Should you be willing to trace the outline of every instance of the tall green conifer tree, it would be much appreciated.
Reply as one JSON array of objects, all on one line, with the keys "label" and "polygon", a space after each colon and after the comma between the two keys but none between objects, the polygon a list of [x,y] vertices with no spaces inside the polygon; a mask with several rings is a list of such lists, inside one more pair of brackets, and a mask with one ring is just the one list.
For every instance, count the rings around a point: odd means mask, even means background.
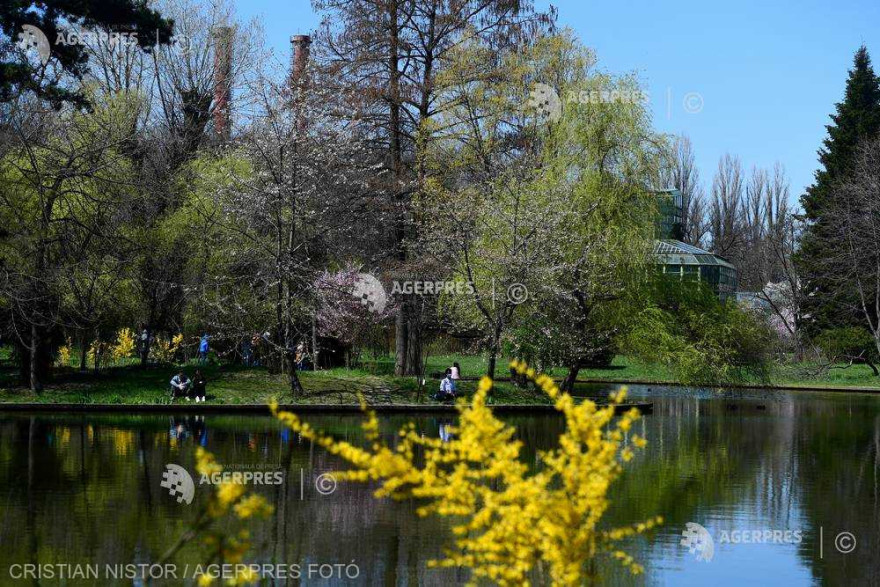
[{"label": "tall green conifer tree", "polygon": [[830,212],[834,184],[850,171],[857,146],[862,140],[877,136],[880,131],[880,80],[873,70],[867,49],[863,45],[855,54],[853,67],[850,71],[843,101],[836,105],[836,113],[831,115],[832,123],[826,126],[828,134],[818,154],[821,167],[815,172],[815,181],[800,198],[808,223],[797,259],[805,291],[804,324],[808,334],[813,335],[832,327],[849,324],[845,301],[837,299],[829,293],[831,289],[821,269],[822,261],[837,244],[831,236],[830,228],[835,221]]}]

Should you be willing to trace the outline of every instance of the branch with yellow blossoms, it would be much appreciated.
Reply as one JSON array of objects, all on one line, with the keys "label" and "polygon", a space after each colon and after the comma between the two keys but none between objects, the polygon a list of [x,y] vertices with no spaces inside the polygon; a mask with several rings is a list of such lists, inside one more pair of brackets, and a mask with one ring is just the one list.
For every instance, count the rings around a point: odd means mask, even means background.
[{"label": "branch with yellow blossoms", "polygon": [[[232,586],[249,585],[258,582],[259,578],[251,565],[240,564],[244,556],[250,549],[249,531],[243,528],[234,536],[217,527],[217,522],[231,514],[240,522],[254,518],[269,518],[275,509],[260,495],[247,493],[242,482],[225,481],[216,485],[206,505],[202,508],[189,528],[165,553],[158,563],[163,564],[172,558],[178,551],[191,542],[198,539],[209,548],[209,556],[202,566],[207,569],[211,565],[234,565],[235,571],[231,577],[225,577],[225,585]],[[224,468],[216,462],[213,454],[198,446],[196,453],[196,468],[199,475],[211,477],[222,472]],[[203,587],[215,584],[218,578],[206,572],[198,575],[198,584]]]},{"label": "branch with yellow blossoms", "polygon": [[275,403],[271,410],[285,425],[351,464],[354,468],[338,474],[341,480],[379,483],[375,496],[419,501],[418,514],[453,518],[454,548],[447,548],[445,558],[428,562],[432,567],[469,567],[474,581],[489,580],[501,585],[527,584],[545,572],[553,585],[581,585],[593,576],[595,559],[601,554],[614,558],[636,575],[644,569],[619,547],[620,541],[648,531],[663,522],[660,516],[625,528],[601,529],[600,522],[609,505],[608,491],[634,453],[625,440],[637,449],[645,447],[645,439],[629,431],[641,414],[634,408],[615,418],[615,409],[627,397],[625,388],[610,395],[610,404],[601,408],[591,401],[576,402],[568,393],[561,392],[550,377],[537,374],[523,363],[515,361],[510,366],[546,393],[567,424],[556,449],[540,452],[542,466],[532,472],[520,457],[523,442],[514,439],[516,429],[497,419],[485,402],[494,383],[484,376],[470,404],[458,399],[459,422],[450,441],[423,437],[411,422],[401,429],[394,447],[381,439],[377,415],[361,402],[367,417],[363,425],[366,447],[337,440],[315,429],[290,412],[280,411]]}]

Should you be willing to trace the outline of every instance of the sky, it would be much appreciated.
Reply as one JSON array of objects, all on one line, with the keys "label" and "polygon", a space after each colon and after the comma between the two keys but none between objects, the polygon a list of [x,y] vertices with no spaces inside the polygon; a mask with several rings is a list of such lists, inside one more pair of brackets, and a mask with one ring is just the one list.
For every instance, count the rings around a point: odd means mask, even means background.
[{"label": "sky", "polygon": [[[660,132],[689,135],[693,144],[702,180],[708,190],[720,157],[727,153],[740,157],[747,171],[754,165],[770,169],[778,161],[784,166],[791,183],[791,198],[794,203],[812,180],[817,164],[817,154],[835,103],[841,100],[854,53],[864,43],[872,55],[876,71],[880,72],[880,0],[739,0],[733,3],[719,0],[620,0],[599,2],[592,0],[556,0],[559,26],[572,28],[584,44],[596,51],[599,69],[616,74],[637,73],[649,95],[655,128]],[[269,43],[279,57],[286,59],[289,53],[289,35],[310,33],[320,21],[309,0],[236,0],[238,14],[242,19],[259,18]],[[535,0],[539,9],[548,7],[548,1]]]}]

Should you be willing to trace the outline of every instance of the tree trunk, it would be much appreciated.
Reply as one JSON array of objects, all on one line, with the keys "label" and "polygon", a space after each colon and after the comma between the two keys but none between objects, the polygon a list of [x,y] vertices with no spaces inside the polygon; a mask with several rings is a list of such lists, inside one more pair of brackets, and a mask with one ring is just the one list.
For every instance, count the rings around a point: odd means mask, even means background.
[{"label": "tree trunk", "polygon": [[39,375],[39,344],[40,338],[36,324],[32,323],[31,328],[29,378],[30,389],[35,392],[42,391],[42,386]]},{"label": "tree trunk", "polygon": [[580,369],[580,365],[574,364],[569,367],[568,373],[562,384],[561,389],[562,390],[570,393],[574,390],[574,386]]},{"label": "tree trunk", "polygon": [[94,373],[96,376],[99,372],[100,364],[100,334],[97,328],[95,330],[95,339],[94,362]]},{"label": "tree trunk", "polygon": [[422,337],[421,329],[411,320],[408,327],[408,333],[406,359],[405,370],[405,375],[416,376],[420,374],[421,367],[422,347]]},{"label": "tree trunk", "polygon": [[[400,87],[399,54],[400,53],[398,0],[390,0],[387,5],[389,38],[387,63],[389,78],[389,154],[393,185],[392,190],[395,207],[395,243],[398,261],[404,264],[407,258],[405,243],[406,230],[405,197],[401,192],[403,165],[401,137],[402,133],[400,112],[401,108]],[[399,308],[395,323],[396,347],[395,375],[402,376],[411,372],[408,355],[410,331],[409,304],[405,299]]]},{"label": "tree trunk", "polygon": [[500,320],[496,323],[493,335],[493,339],[490,348],[490,354],[488,370],[488,376],[494,380],[497,357],[500,351],[500,341],[504,326],[504,320]]},{"label": "tree trunk", "polygon": [[395,320],[395,328],[396,332],[395,341],[395,376],[403,376],[406,372],[406,360],[408,345],[408,323],[405,309],[406,307],[406,301],[401,305]]},{"label": "tree trunk", "polygon": [[488,364],[488,368],[487,373],[488,377],[494,380],[495,374],[497,354],[497,350],[493,347],[490,353]]},{"label": "tree trunk", "polygon": [[[880,355],[880,337],[879,333],[875,332],[874,334],[875,346]],[[871,367],[874,372],[874,375],[877,376],[878,374],[878,370],[873,364],[866,361]]]},{"label": "tree trunk", "polygon": [[312,348],[312,370],[318,370],[319,360],[319,351],[317,339],[317,333],[316,318],[314,314],[312,316],[312,326],[311,330]]},{"label": "tree trunk", "polygon": [[80,364],[79,371],[84,374],[87,370],[87,351],[85,345],[85,332],[81,329],[78,334],[78,338],[80,351]]}]

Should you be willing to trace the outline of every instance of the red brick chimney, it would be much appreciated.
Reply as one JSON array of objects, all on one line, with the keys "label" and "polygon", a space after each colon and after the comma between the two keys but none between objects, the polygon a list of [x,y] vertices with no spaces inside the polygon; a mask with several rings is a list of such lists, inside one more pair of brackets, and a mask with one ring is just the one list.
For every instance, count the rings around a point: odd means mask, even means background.
[{"label": "red brick chimney", "polygon": [[303,77],[308,63],[311,40],[310,36],[306,35],[293,35],[290,39],[292,47],[292,58],[291,77],[292,85],[295,86]]},{"label": "red brick chimney", "polygon": [[213,32],[214,42],[214,105],[213,116],[216,135],[223,140],[229,140],[231,128],[231,77],[233,28],[226,26],[215,27]]}]

